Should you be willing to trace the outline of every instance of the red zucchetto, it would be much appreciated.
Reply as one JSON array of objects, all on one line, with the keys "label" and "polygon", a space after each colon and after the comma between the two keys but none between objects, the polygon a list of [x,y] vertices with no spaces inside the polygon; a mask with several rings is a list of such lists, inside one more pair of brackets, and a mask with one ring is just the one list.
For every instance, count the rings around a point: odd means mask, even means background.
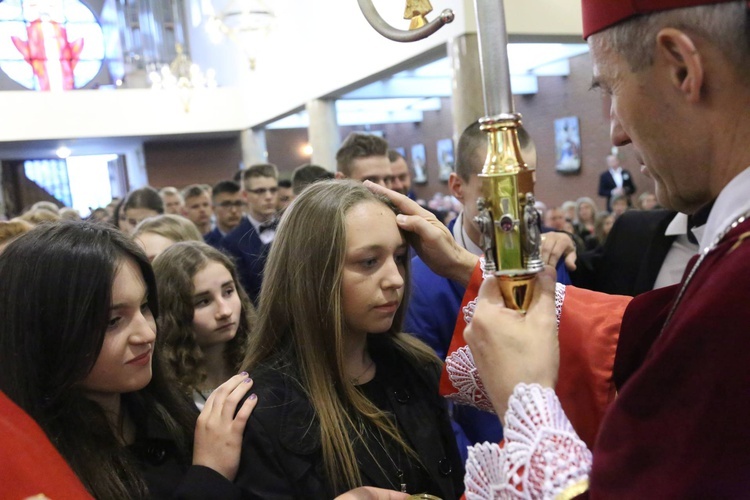
[{"label": "red zucchetto", "polygon": [[585,39],[594,34],[629,18],[638,15],[665,10],[726,2],[731,0],[582,0],[583,28],[583,35]]}]

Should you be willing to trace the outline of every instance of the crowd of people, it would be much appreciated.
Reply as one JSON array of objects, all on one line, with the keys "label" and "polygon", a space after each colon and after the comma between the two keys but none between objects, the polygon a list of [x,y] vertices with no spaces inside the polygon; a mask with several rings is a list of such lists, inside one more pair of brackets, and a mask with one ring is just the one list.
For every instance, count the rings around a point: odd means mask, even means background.
[{"label": "crowd of people", "polygon": [[[750,127],[739,103],[750,97],[746,3],[714,0],[621,2],[616,12],[605,2],[584,0],[584,29],[594,59],[594,85],[609,95],[612,141],[618,148],[633,143],[653,180],[655,195],[643,194],[630,210],[628,176],[611,157],[598,194],[608,199],[608,216],[599,217],[595,201],[585,197],[545,211],[541,255],[547,268],[538,275],[530,306],[523,313],[505,308],[494,273],[485,274],[476,212],[487,140],[476,122],[461,134],[448,189],[461,206],[448,224],[413,200],[406,163],[381,137],[355,133],[346,138],[336,156],[336,173],[312,164],[297,168],[290,182],[281,184],[275,165],[258,163],[212,186],[135,190],[83,221],[42,202],[0,228],[0,426],[7,438],[0,446],[0,485],[8,498],[281,498],[404,499],[415,493],[447,499],[510,498],[745,497],[748,485],[746,336],[750,221],[750,159],[743,140]],[[731,121],[733,135],[721,127]]]}]

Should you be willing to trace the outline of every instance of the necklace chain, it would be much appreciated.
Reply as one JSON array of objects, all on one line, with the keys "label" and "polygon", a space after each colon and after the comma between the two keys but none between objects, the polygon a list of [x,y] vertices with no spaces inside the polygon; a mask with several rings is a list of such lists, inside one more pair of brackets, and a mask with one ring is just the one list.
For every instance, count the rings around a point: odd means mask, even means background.
[{"label": "necklace chain", "polygon": [[355,385],[359,385],[359,379],[363,377],[372,368],[374,364],[374,361],[371,357],[370,361],[366,367],[363,372],[356,376],[349,379],[351,384],[357,386]]},{"label": "necklace chain", "polygon": [[708,254],[714,250],[728,233],[747,220],[750,215],[750,210],[737,218],[715,238],[712,242],[706,249],[702,251],[700,256],[693,266],[680,289],[676,298],[670,310],[666,320],[661,330],[660,335],[665,331],[678,307],[687,289],[698,269]]},{"label": "necklace chain", "polygon": [[[402,456],[400,451],[396,451],[396,457],[399,463],[398,466],[389,452],[386,445],[385,439],[380,429],[377,429],[378,437],[373,432],[373,437],[375,441],[380,447],[395,469],[396,477],[396,487],[398,487],[400,492],[407,493],[407,485],[404,478],[404,472],[400,466]],[[388,476],[378,462],[378,465],[383,473]],[[390,483],[392,481],[388,479]]]}]

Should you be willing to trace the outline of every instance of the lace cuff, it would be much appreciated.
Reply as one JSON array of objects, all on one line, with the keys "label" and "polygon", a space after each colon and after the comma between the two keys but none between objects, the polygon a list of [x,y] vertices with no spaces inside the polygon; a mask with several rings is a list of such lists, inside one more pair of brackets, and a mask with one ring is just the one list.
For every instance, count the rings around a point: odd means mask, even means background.
[{"label": "lace cuff", "polygon": [[[445,361],[445,369],[449,380],[457,392],[445,395],[447,398],[459,404],[469,405],[485,411],[494,412],[493,408],[477,371],[471,350],[468,346],[462,346],[450,354]],[[566,286],[557,282],[555,293],[556,319],[559,326],[565,295]],[[475,310],[477,299],[475,298],[463,308],[464,321],[468,325],[471,321]],[[480,258],[480,265],[484,265],[484,260]]]},{"label": "lace cuff", "polygon": [[588,475],[591,467],[592,455],[582,440],[578,437],[564,413],[553,390],[536,385],[518,384],[510,398],[504,429],[505,443],[503,448],[496,444],[485,443],[469,447],[465,481],[467,499],[522,499],[573,498],[588,489]]}]

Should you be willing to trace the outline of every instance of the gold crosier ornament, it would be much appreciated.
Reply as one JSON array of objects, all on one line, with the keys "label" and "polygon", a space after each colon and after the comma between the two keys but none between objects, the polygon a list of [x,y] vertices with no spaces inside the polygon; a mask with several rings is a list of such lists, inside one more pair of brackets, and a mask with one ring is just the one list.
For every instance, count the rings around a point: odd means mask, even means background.
[{"label": "gold crosier ornament", "polygon": [[[528,165],[523,159],[519,135],[522,130],[521,114],[515,113],[510,83],[504,4],[502,0],[474,0],[480,51],[480,60],[486,116],[479,120],[481,128],[487,135],[488,141],[487,157],[480,177],[482,184],[482,196],[478,201],[478,215],[475,220],[481,229],[486,272],[491,272],[496,276],[507,307],[522,311],[527,309],[532,297],[535,277],[544,267],[541,257],[541,225],[540,216],[535,207],[534,191],[535,175],[534,165]],[[372,0],[358,0],[359,5],[368,22],[382,35],[394,41],[407,42],[423,39],[454,19],[454,13],[446,8],[438,18],[415,30],[398,30],[386,24],[372,4]],[[407,11],[417,4],[418,0],[407,0]]]},{"label": "gold crosier ornament", "polygon": [[406,4],[404,16],[404,19],[411,19],[409,30],[415,30],[427,24],[426,15],[432,11],[432,6],[428,0],[406,0]]}]

